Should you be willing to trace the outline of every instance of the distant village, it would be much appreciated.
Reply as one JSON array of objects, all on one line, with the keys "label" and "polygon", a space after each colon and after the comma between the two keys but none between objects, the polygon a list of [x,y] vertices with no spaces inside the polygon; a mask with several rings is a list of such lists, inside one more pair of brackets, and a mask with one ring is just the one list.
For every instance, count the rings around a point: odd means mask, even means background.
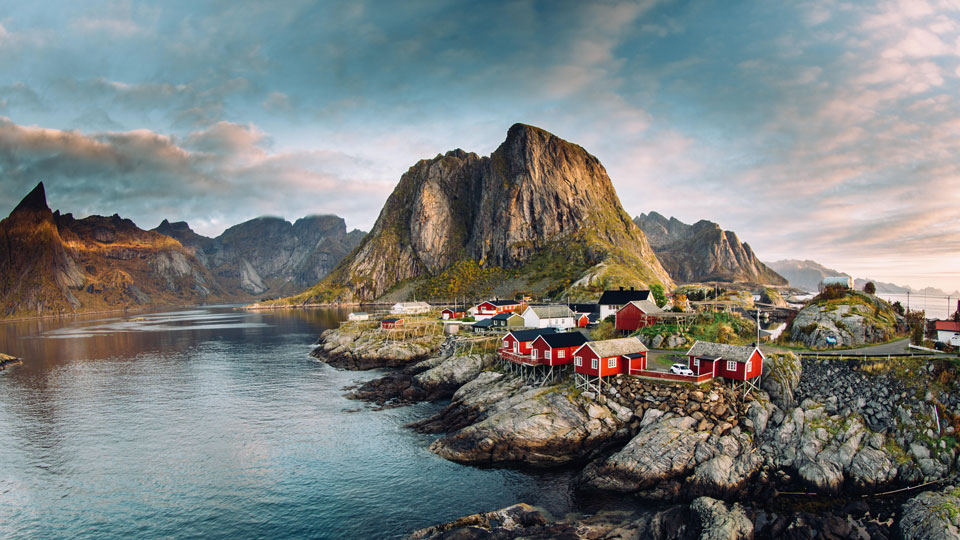
[{"label": "distant village", "polygon": [[[714,310],[738,310],[729,302],[700,302],[695,306],[658,306],[649,289],[621,288],[604,291],[596,303],[534,304],[528,299],[490,299],[471,306],[433,306],[426,302],[397,302],[386,316],[362,312],[349,313],[348,320],[355,321],[379,320],[379,328],[385,331],[403,329],[408,319],[440,310],[439,316],[448,334],[467,332],[487,336],[497,336],[500,340],[496,353],[502,370],[520,375],[531,385],[546,385],[572,374],[576,388],[586,391],[601,392],[606,378],[619,374],[651,379],[699,384],[712,380],[726,380],[748,392],[756,386],[762,373],[765,356],[759,345],[762,339],[775,339],[785,325],[774,331],[760,330],[759,321],[761,310],[748,311],[739,309],[741,315],[758,318],[756,339],[748,345],[696,340],[683,356],[683,360],[669,366],[648,364],[650,350],[636,334],[638,330],[664,323],[680,325],[697,317],[694,308]],[[955,346],[960,345],[960,320],[935,321],[936,342]],[[605,339],[592,339],[590,332],[603,321],[611,322],[616,336]],[[851,290],[853,283],[849,278],[827,278],[822,286]]]}]

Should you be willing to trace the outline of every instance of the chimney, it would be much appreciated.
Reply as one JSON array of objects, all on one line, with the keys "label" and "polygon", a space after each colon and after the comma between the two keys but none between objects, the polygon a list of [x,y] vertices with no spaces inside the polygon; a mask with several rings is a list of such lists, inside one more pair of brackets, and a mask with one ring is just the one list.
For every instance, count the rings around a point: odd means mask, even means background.
[{"label": "chimney", "polygon": [[619,289],[619,291],[624,291],[624,287],[622,286],[620,286]]},{"label": "chimney", "polygon": [[632,291],[634,291],[634,289],[635,291],[634,286],[631,286],[629,290]]}]

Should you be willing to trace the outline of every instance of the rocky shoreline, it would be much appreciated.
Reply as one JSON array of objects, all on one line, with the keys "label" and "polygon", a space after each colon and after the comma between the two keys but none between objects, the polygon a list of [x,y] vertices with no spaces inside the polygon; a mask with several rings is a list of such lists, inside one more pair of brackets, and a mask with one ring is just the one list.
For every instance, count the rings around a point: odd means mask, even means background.
[{"label": "rocky shoreline", "polygon": [[[397,361],[397,353],[378,364],[406,366],[354,390],[349,396],[387,407],[450,397],[450,404],[435,416],[410,424],[410,429],[440,435],[429,450],[451,461],[488,466],[580,467],[575,486],[580,493],[617,493],[661,508],[617,523],[613,518],[539,519],[505,528],[505,518],[464,518],[464,523],[431,532],[418,531],[413,538],[545,538],[600,526],[595,536],[567,535],[571,538],[643,537],[664,538],[815,538],[795,531],[814,531],[824,538],[923,538],[934,522],[956,532],[955,511],[941,511],[956,499],[958,456],[954,411],[959,406],[955,368],[938,362],[881,364],[854,361],[798,359],[793,354],[773,355],[765,364],[761,387],[748,392],[715,382],[696,387],[616,376],[602,394],[576,391],[568,380],[551,386],[533,387],[495,367],[493,355],[459,356],[449,339],[424,360]],[[363,358],[380,349],[359,338],[344,344],[338,334],[326,333],[321,348],[326,358]],[[750,524],[720,535],[694,517],[721,511],[726,517],[740,507],[736,521]],[[922,489],[944,489],[935,499]],[[369,362],[336,362],[347,368]],[[630,534],[616,536],[628,521]],[[489,527],[478,526],[485,519],[493,524]]]}]

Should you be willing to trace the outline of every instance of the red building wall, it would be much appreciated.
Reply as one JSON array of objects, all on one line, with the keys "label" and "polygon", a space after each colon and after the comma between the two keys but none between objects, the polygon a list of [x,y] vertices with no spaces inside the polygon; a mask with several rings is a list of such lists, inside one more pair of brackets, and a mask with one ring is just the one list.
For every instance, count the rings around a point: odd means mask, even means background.
[{"label": "red building wall", "polygon": [[[572,364],[574,353],[579,346],[551,348],[544,339],[538,338],[531,346],[531,350],[536,349],[538,359],[540,364],[553,366],[560,365]],[[547,349],[551,351],[550,360],[546,359],[546,353]],[[559,357],[560,351],[563,351],[563,358]]]},{"label": "red building wall", "polygon": [[[586,346],[582,346],[577,350],[576,354],[580,356],[583,361],[581,366],[575,366],[575,372],[596,376],[607,376],[622,373],[624,364],[623,358],[619,356],[611,357],[599,358],[598,369],[592,368],[592,360],[598,358],[592,349]],[[608,362],[610,358],[615,359],[615,367],[610,368]]]},{"label": "red building wall", "polygon": [[651,316],[649,317],[639,308],[633,304],[627,304],[616,313],[616,329],[626,331],[634,331],[656,323],[656,317]]},{"label": "red building wall", "polygon": [[646,369],[647,360],[645,351],[641,357],[632,359],[624,357],[621,358],[624,363],[624,373],[633,374]]},{"label": "red building wall", "polygon": [[763,358],[759,351],[755,350],[750,358],[750,371],[745,373],[746,363],[736,362],[733,370],[728,369],[728,360],[722,359],[716,362],[715,370],[712,362],[705,361],[701,360],[698,367],[694,365],[694,361],[695,357],[690,356],[688,360],[689,367],[697,375],[709,373],[713,372],[716,377],[721,377],[741,381],[760,376],[762,369]]}]

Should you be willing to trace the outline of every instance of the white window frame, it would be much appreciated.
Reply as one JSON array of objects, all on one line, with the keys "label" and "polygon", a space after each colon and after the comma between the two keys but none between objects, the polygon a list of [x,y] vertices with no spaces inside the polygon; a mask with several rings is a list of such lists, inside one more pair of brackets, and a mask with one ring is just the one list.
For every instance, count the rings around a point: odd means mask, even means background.
[{"label": "white window frame", "polygon": [[557,354],[557,358],[560,359],[566,358],[565,357],[565,350],[563,349],[559,349]]},{"label": "white window frame", "polygon": [[518,353],[519,351],[519,342],[518,340],[513,342],[513,351],[514,353]]},{"label": "white window frame", "polygon": [[532,348],[531,351],[531,358],[534,359],[538,359],[538,351],[536,348]]},{"label": "white window frame", "polygon": [[693,361],[693,366],[695,367],[699,367],[699,358],[694,358]]},{"label": "white window frame", "polygon": [[502,348],[504,349],[508,349],[509,347],[509,341],[504,339]]},{"label": "white window frame", "polygon": [[745,373],[749,373],[751,369],[751,361],[748,360],[746,363],[745,368]]},{"label": "white window frame", "polygon": [[616,357],[612,357],[608,359],[608,369],[612,369],[616,368],[617,363],[617,359]]},{"label": "white window frame", "polygon": [[578,367],[582,367],[583,364],[581,356],[575,356],[575,365]]},{"label": "white window frame", "polygon": [[598,369],[598,360],[597,358],[593,358],[592,360],[591,358],[591,369],[595,369],[594,370]]},{"label": "white window frame", "polygon": [[544,358],[548,360],[552,359],[551,358],[551,351],[550,349],[546,349],[544,353]]},{"label": "white window frame", "polygon": [[734,360],[729,360],[727,361],[727,365],[726,367],[727,371],[731,371],[736,372],[737,370],[737,362]]}]

